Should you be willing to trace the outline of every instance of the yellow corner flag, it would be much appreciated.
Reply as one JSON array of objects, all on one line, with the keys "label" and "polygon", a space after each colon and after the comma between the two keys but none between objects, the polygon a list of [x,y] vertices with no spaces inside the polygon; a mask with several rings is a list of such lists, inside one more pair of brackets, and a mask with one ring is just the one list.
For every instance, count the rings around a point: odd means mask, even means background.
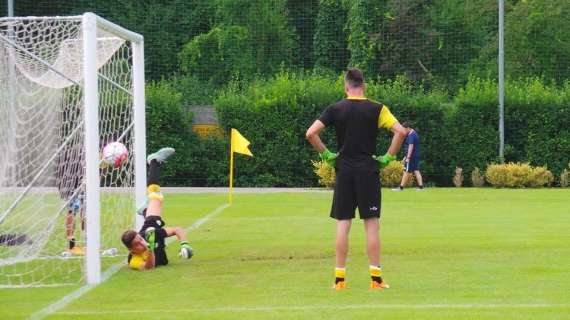
[{"label": "yellow corner flag", "polygon": [[254,156],[251,152],[248,147],[251,143],[244,137],[243,137],[239,131],[233,128],[231,130],[231,149],[232,153],[234,152],[247,155],[250,156]]},{"label": "yellow corner flag", "polygon": [[250,142],[244,137],[241,134],[237,129],[231,128],[230,155],[230,163],[229,186],[229,204],[232,204],[233,196],[233,168],[234,166],[233,161],[234,157],[234,153],[238,153],[247,155],[253,157],[253,155],[249,149]]}]

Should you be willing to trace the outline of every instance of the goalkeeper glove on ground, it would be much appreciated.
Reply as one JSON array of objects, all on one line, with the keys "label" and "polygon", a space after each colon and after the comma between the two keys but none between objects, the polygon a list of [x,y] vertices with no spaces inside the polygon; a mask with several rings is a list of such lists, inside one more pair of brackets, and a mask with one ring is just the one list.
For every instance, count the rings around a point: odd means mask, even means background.
[{"label": "goalkeeper glove on ground", "polygon": [[390,162],[396,160],[396,157],[387,153],[385,155],[381,156],[371,156],[377,161],[378,161],[380,169],[384,169]]},{"label": "goalkeeper glove on ground", "polygon": [[179,252],[179,256],[180,258],[189,259],[194,255],[193,250],[191,246],[190,246],[188,242],[181,242],[180,245],[181,247]]},{"label": "goalkeeper glove on ground", "polygon": [[331,166],[334,167],[336,158],[338,157],[338,153],[334,153],[330,151],[327,149],[324,150],[324,151],[320,153],[320,157],[322,161],[324,161]]}]

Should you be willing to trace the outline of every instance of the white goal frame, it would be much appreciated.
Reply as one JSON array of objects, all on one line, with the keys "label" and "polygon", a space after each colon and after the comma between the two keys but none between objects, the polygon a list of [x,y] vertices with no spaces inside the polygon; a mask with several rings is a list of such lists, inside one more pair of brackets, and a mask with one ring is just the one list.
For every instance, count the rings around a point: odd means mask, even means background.
[{"label": "white goal frame", "polygon": [[[131,42],[132,58],[132,85],[133,111],[134,158],[135,200],[137,204],[143,203],[146,195],[146,175],[145,94],[144,61],[144,40],[143,36],[128,30],[92,13],[88,12],[80,16],[58,17],[12,17],[0,18],[0,21],[36,20],[80,20],[82,25],[83,47],[83,85],[84,91],[83,100],[84,116],[83,120],[85,160],[85,208],[86,230],[85,274],[87,284],[97,284],[101,282],[101,273],[100,244],[101,240],[100,213],[100,176],[99,125],[98,121],[99,109],[99,78],[97,62],[97,30],[101,29]],[[61,74],[48,63],[38,60],[42,62],[50,69],[56,73]],[[136,228],[142,224],[142,218],[136,216]]]}]

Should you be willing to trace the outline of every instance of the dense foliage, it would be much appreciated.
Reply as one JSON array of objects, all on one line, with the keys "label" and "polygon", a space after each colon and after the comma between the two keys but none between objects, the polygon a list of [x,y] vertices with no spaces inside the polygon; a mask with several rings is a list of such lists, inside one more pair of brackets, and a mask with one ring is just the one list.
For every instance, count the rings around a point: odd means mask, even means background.
[{"label": "dense foliage", "polygon": [[[471,73],[483,78],[496,73],[498,6],[495,0],[477,0],[462,2],[451,0],[432,1],[416,0],[349,1],[343,0],[199,0],[149,1],[127,0],[119,2],[108,0],[23,0],[15,2],[15,13],[19,16],[40,15],[68,15],[91,11],[145,36],[147,77],[151,79],[160,79],[179,72],[185,61],[176,59],[181,50],[197,37],[215,38],[219,41],[222,34],[237,26],[243,43],[225,48],[234,52],[243,49],[243,60],[249,60],[258,74],[270,76],[279,71],[282,65],[295,68],[311,69],[317,67],[340,71],[350,64],[364,68],[372,77],[393,78],[399,75],[434,86],[456,89],[466,83]],[[568,78],[570,71],[568,48],[570,34],[566,28],[570,19],[570,3],[563,1],[530,1],[506,0],[505,35],[507,75],[514,78],[536,76],[561,83]],[[217,70],[190,69],[199,77],[215,78],[220,74]],[[220,68],[225,71],[228,65],[220,64]],[[204,54],[216,49],[209,47]]]}]

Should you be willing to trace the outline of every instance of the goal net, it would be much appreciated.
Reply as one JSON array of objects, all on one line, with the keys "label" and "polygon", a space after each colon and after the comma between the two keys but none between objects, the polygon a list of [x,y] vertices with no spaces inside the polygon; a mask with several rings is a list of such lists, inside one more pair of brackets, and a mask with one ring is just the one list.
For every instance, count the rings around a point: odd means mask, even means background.
[{"label": "goal net", "polygon": [[[123,260],[127,252],[120,243],[121,232],[134,226],[136,197],[144,183],[144,95],[139,94],[144,88],[142,58],[142,38],[92,14],[74,17],[0,18],[0,287],[52,286],[99,281],[101,272]],[[130,152],[127,161],[117,167],[103,165],[99,155],[104,145],[114,141],[121,141]],[[142,113],[142,127],[135,125]]]}]

